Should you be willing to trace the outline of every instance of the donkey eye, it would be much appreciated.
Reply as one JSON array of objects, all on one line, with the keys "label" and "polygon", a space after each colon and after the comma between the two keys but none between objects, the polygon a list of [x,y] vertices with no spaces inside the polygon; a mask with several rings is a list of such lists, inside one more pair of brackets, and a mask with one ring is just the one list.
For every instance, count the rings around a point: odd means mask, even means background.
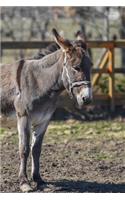
[{"label": "donkey eye", "polygon": [[76,71],[80,71],[81,70],[79,66],[76,66],[75,69]]}]

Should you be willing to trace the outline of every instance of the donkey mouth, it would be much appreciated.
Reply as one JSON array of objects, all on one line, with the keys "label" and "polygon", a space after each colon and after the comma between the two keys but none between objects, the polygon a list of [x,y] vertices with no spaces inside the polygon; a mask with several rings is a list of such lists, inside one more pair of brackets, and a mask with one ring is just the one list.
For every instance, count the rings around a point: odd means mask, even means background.
[{"label": "donkey mouth", "polygon": [[84,98],[86,97],[82,98],[78,98],[77,96],[77,105],[80,110],[84,105],[87,105],[91,103],[91,99],[89,98]]},{"label": "donkey mouth", "polygon": [[79,108],[82,108],[83,105],[87,105],[91,103],[92,101],[92,89],[88,87],[84,88],[83,88],[79,94],[77,94],[76,98]]}]

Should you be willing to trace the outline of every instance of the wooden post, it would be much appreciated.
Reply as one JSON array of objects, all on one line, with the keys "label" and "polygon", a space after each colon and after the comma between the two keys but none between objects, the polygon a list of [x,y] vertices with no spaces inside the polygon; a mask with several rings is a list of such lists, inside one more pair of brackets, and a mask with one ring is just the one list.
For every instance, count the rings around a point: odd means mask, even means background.
[{"label": "wooden post", "polygon": [[103,70],[105,67],[108,61],[109,57],[109,55],[107,51],[105,52],[104,53],[102,57],[98,67],[99,67],[99,69],[98,73],[93,76],[92,83],[93,86],[97,85],[100,78],[103,72]]},{"label": "wooden post", "polygon": [[109,76],[109,90],[110,104],[110,108],[111,112],[114,112],[115,110],[115,97],[114,99],[115,93],[114,95],[115,89],[115,85],[114,70],[114,47],[113,47],[109,49],[109,64],[108,68]]}]

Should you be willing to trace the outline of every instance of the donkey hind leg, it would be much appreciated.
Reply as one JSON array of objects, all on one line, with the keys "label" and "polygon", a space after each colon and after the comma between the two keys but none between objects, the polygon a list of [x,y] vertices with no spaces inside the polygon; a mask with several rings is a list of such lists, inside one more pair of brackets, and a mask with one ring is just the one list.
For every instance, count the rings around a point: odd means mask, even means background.
[{"label": "donkey hind leg", "polygon": [[38,186],[45,184],[45,183],[42,179],[40,175],[39,167],[40,163],[39,162],[41,150],[42,143],[45,132],[48,125],[48,123],[44,122],[46,123],[43,123],[37,126],[34,132],[33,131],[32,142],[32,172],[31,176],[32,174],[33,181],[37,183],[37,187]]},{"label": "donkey hind leg", "polygon": [[32,189],[28,181],[27,176],[26,168],[27,164],[27,160],[29,155],[30,149],[30,129],[29,120],[27,116],[23,116],[21,117],[17,117],[17,125],[19,136],[19,146],[20,162],[20,166],[19,177],[20,187],[21,191],[26,192],[32,191]]}]

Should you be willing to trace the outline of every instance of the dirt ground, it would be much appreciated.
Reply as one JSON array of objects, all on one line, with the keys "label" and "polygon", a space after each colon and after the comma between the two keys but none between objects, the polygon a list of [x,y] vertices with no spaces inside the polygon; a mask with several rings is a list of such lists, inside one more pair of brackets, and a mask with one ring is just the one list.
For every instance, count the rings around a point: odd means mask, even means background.
[{"label": "dirt ground", "polygon": [[[41,174],[43,178],[47,183],[41,190],[37,190],[36,187],[32,181],[31,182],[32,187],[34,188],[34,192],[104,192],[125,192],[125,123],[121,121],[110,121],[86,122],[82,122],[71,120],[61,122],[52,122],[49,127],[46,134],[43,145],[41,159]],[[18,136],[16,132],[15,123],[10,128],[8,123],[5,121],[6,126],[2,129],[1,133],[1,192],[20,192],[19,187],[18,177],[19,163],[18,140]],[[28,170],[29,180],[30,178],[30,158],[29,161]]]}]

